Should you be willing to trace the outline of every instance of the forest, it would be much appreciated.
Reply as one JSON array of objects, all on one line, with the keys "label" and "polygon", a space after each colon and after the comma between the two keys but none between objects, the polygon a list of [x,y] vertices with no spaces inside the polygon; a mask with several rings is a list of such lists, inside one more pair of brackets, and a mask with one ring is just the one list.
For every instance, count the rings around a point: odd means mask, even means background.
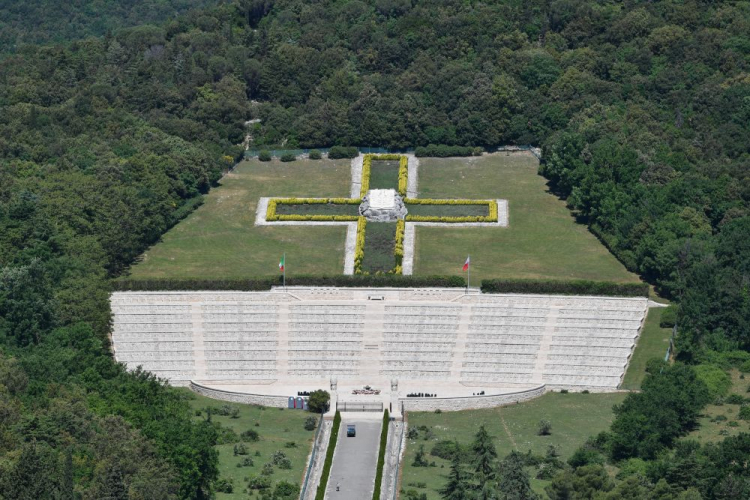
[{"label": "forest", "polygon": [[[254,147],[378,146],[396,148],[437,145],[492,148],[502,144],[531,144],[544,148],[541,169],[554,191],[624,264],[677,304],[677,362],[674,369],[651,371],[654,391],[633,395],[618,410],[611,434],[591,443],[581,453],[615,462],[636,459],[652,464],[641,485],[653,493],[662,478],[673,493],[697,488],[704,499],[750,497],[750,474],[727,457],[750,454],[748,437],[732,438],[707,449],[679,440],[695,423],[695,412],[710,400],[690,366],[709,363],[724,370],[750,361],[750,2],[735,1],[510,0],[506,1],[410,0],[331,1],[274,0],[110,2],[82,0],[78,2],[4,3],[0,12],[0,180],[0,498],[210,498],[218,472],[212,448],[217,430],[210,423],[194,424],[184,398],[147,373],[125,373],[108,352],[109,286],[149,245],[201,203],[201,198],[241,156],[245,140]],[[592,498],[592,480],[574,470],[559,484],[570,493],[553,498]],[[659,393],[682,403],[686,414],[664,413]],[[650,429],[643,447],[632,448],[639,428]],[[571,493],[565,482],[585,484],[590,494]],[[687,465],[670,473],[669,459]]]}]

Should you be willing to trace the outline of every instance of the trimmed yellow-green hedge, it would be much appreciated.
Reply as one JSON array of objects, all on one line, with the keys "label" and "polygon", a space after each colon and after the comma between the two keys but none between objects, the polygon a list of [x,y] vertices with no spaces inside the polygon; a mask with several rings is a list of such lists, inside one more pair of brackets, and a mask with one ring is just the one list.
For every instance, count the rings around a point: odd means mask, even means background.
[{"label": "trimmed yellow-green hedge", "polygon": [[359,216],[357,222],[357,230],[354,263],[354,274],[362,274],[362,264],[364,256],[364,249],[366,226],[366,218],[363,216]]},{"label": "trimmed yellow-green hedge", "polygon": [[406,197],[407,193],[408,181],[408,157],[404,156],[400,156],[399,172],[398,181],[398,192],[402,197]]},{"label": "trimmed yellow-green hedge", "polygon": [[404,252],[404,244],[405,224],[405,220],[398,220],[395,238],[395,246],[394,250],[395,262],[395,266],[393,270],[393,274],[402,274],[402,268]]},{"label": "trimmed yellow-green hedge", "polygon": [[458,223],[486,223],[498,221],[498,205],[496,200],[450,200],[428,199],[416,199],[408,198],[404,200],[406,204],[423,205],[486,205],[488,208],[488,216],[430,216],[406,215],[406,221],[415,222],[435,222]]},{"label": "trimmed yellow-green hedge", "polygon": [[345,198],[274,198],[269,201],[266,216],[266,221],[321,221],[352,222],[358,220],[358,216],[336,215],[297,215],[293,214],[285,215],[280,215],[276,213],[277,205],[282,204],[292,205],[317,204],[360,205],[361,199]]}]

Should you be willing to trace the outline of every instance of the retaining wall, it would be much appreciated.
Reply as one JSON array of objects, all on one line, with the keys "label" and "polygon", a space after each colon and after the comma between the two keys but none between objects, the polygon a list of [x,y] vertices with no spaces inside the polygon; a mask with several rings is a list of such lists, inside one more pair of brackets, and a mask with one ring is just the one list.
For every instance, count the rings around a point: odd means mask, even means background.
[{"label": "retaining wall", "polygon": [[249,404],[280,408],[288,408],[288,396],[262,395],[229,391],[206,387],[191,381],[190,380],[189,387],[192,391],[207,397],[220,400],[238,403]]},{"label": "retaining wall", "polygon": [[535,388],[519,392],[493,395],[447,398],[399,398],[399,402],[406,411],[433,411],[439,409],[442,411],[456,411],[472,409],[479,409],[492,408],[500,406],[529,400],[540,396],[545,393],[546,388],[545,384]]}]

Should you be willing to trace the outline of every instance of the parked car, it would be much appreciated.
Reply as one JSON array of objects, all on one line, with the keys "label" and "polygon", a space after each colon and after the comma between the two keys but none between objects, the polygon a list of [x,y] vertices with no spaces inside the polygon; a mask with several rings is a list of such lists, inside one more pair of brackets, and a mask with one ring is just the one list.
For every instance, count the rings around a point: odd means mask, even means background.
[{"label": "parked car", "polygon": [[356,426],[352,424],[348,424],[347,427],[347,437],[355,437],[356,435]]}]

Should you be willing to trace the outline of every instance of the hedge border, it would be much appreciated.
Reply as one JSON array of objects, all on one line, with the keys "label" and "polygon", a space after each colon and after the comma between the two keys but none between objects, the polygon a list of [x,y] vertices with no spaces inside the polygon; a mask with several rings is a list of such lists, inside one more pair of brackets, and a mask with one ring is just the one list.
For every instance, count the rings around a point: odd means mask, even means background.
[{"label": "hedge border", "polygon": [[480,290],[484,293],[509,293],[532,294],[591,295],[621,297],[648,297],[649,291],[648,283],[619,283],[598,281],[576,280],[538,280],[491,279],[482,281]]},{"label": "hedge border", "polygon": [[[170,279],[120,279],[112,281],[111,291],[153,291],[157,292],[170,291],[268,291],[274,286],[282,286],[282,277],[280,276],[260,277],[245,279],[208,279],[192,278]],[[445,288],[462,288],[466,286],[465,279],[460,276],[409,276],[389,274],[381,275],[351,275],[315,276],[309,275],[286,277],[286,286],[347,287],[370,287],[375,288],[390,287],[397,288],[401,287],[420,288],[428,287]]]},{"label": "hedge border", "polygon": [[294,215],[296,214],[281,215],[276,213],[277,205],[281,204],[294,205],[298,204],[303,205],[307,204],[312,205],[318,204],[351,205],[357,205],[361,203],[361,199],[349,198],[271,198],[268,203],[266,214],[266,221],[298,221],[343,222],[350,222],[357,221],[359,216],[337,215]]},{"label": "hedge border", "polygon": [[399,162],[398,191],[399,195],[404,198],[407,196],[408,178],[408,156],[401,156]]},{"label": "hedge border", "polygon": [[403,220],[398,220],[397,225],[395,239],[394,255],[395,259],[395,266],[393,270],[394,274],[402,274],[402,270],[404,253],[405,222],[404,220]]},{"label": "hedge border", "polygon": [[364,257],[364,249],[367,219],[363,216],[360,216],[357,220],[356,240],[354,254],[354,274],[362,274],[362,264]]},{"label": "hedge border", "polygon": [[340,412],[337,410],[334,417],[333,424],[327,450],[321,477],[321,479],[316,492],[315,500],[324,500],[328,481],[332,464],[334,452],[336,447],[341,420]]},{"label": "hedge border", "polygon": [[377,463],[374,489],[373,493],[372,500],[380,500],[382,479],[385,460],[385,454],[387,446],[387,440],[390,421],[389,410],[385,409],[384,413],[380,439],[380,444]]},{"label": "hedge border", "polygon": [[405,204],[422,205],[433,205],[437,206],[446,205],[486,205],[488,208],[488,216],[430,216],[406,215],[406,221],[413,222],[430,222],[453,223],[493,223],[498,222],[498,205],[497,200],[456,200],[424,199],[408,198],[404,200]]}]

